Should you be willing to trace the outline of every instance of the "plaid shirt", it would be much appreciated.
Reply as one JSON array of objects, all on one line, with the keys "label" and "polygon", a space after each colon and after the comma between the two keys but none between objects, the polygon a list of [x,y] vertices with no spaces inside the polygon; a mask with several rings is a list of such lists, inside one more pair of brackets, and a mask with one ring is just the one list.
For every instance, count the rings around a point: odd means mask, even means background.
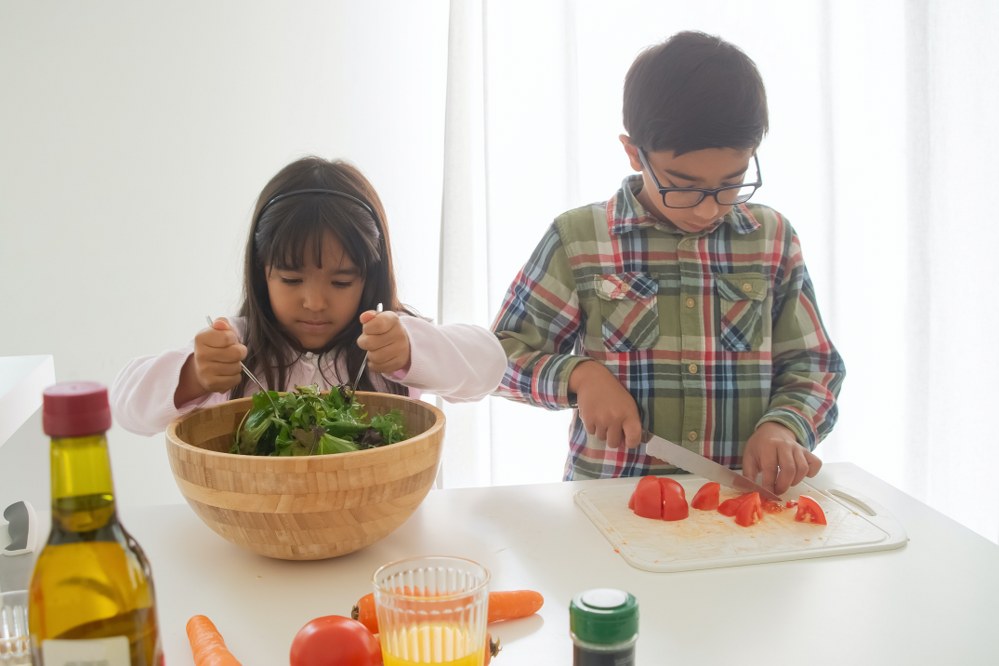
[{"label": "plaid shirt", "polygon": [[[644,428],[730,467],[741,466],[743,445],[761,422],[774,421],[788,427],[809,450],[831,431],[837,417],[836,398],[845,374],[844,364],[824,329],[796,234],[785,218],[767,206],[748,204],[733,208],[715,229],[690,235],[649,215],[635,197],[642,178],[630,175],[612,200],[579,208],[557,217],[509,289],[493,326],[510,359],[497,395],[551,409],[572,407],[567,378],[586,357],[603,363],[635,398]],[[570,430],[570,450],[565,469],[566,480],[641,475],[676,471],[646,455],[645,447],[612,449],[586,433],[577,411]]]}]

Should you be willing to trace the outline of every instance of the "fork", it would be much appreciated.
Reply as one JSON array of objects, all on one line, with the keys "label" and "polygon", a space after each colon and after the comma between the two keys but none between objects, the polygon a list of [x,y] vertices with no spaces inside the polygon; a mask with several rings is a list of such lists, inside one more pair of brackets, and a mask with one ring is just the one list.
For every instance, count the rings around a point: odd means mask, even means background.
[{"label": "fork", "polygon": [[[350,388],[350,396],[352,400],[357,388],[359,381],[365,370],[368,357],[368,353],[366,350],[359,369]],[[380,301],[376,307],[376,313],[381,313],[383,310],[383,305]]]}]

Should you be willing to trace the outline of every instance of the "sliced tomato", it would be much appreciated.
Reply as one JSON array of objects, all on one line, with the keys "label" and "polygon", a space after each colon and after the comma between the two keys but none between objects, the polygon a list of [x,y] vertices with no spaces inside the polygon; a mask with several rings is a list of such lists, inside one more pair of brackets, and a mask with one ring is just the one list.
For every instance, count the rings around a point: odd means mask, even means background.
[{"label": "sliced tomato", "polygon": [[800,495],[798,501],[797,511],[795,516],[795,520],[801,522],[805,522],[823,525],[827,525],[827,521],[824,512],[819,504],[812,497],[805,495]]},{"label": "sliced tomato", "polygon": [[718,508],[720,497],[720,484],[716,482],[707,482],[696,492],[690,503],[693,508],[701,510],[714,510]]},{"label": "sliced tomato", "polygon": [[629,506],[637,516],[648,518],[661,519],[663,502],[662,485],[656,476],[645,476],[640,479],[629,501]]},{"label": "sliced tomato", "polygon": [[661,516],[663,520],[670,521],[682,520],[687,518],[689,514],[689,508],[685,496],[685,492],[682,485],[674,479],[666,477],[658,477],[660,483],[662,488],[662,512]]},{"label": "sliced tomato", "polygon": [[756,491],[745,496],[743,500],[739,505],[735,517],[735,522],[741,526],[748,527],[757,523],[763,518],[763,513],[760,495]]},{"label": "sliced tomato", "polygon": [[747,493],[721,502],[717,508],[720,513],[727,516],[735,516],[740,505],[751,495]]},{"label": "sliced tomato", "polygon": [[779,513],[785,510],[785,506],[779,501],[771,500],[767,500],[762,502],[762,507],[764,512],[772,514]]}]

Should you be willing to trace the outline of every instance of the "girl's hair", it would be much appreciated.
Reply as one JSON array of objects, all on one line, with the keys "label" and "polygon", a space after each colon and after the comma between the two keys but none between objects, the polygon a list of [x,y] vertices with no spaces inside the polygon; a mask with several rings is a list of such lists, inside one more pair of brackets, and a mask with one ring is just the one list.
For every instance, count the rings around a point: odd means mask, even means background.
[{"label": "girl's hair", "polygon": [[643,51],[632,64],[625,78],[623,101],[623,123],[632,143],[649,151],[673,151],[676,155],[707,148],[756,149],[768,130],[767,100],[762,78],[754,62],[737,47],[717,37],[698,32],[681,32]]},{"label": "girl's hair", "polygon": [[[246,318],[247,328],[245,344],[250,352],[245,363],[258,374],[264,374],[268,386],[280,390],[286,386],[290,368],[304,353],[295,339],[280,329],[269,300],[266,271],[268,266],[298,269],[313,256],[316,264],[320,263],[324,234],[331,233],[337,238],[365,281],[357,315],[382,303],[385,310],[409,312],[397,299],[390,244],[383,206],[374,188],[358,169],[344,161],[307,157],[287,165],[268,182],[258,198],[245,249],[243,299],[239,313]],[[320,354],[320,369],[323,355],[331,354],[334,365],[344,354],[348,377],[325,378],[332,385],[352,381],[361,365],[364,353],[356,343],[362,327],[356,315],[350,325],[336,336]],[[248,382],[245,375],[231,393],[235,397],[243,395]],[[389,380],[390,393],[405,394],[408,389]],[[359,389],[374,390],[366,374],[359,381]]]}]

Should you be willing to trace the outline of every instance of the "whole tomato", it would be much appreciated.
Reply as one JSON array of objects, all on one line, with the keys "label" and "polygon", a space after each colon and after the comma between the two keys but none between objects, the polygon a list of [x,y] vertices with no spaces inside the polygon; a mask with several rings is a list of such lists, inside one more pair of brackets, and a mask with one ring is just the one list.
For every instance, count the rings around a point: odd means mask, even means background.
[{"label": "whole tomato", "polygon": [[383,664],[379,640],[363,624],[348,617],[333,615],[315,618],[304,625],[294,637],[290,651],[290,666],[379,666]]}]

